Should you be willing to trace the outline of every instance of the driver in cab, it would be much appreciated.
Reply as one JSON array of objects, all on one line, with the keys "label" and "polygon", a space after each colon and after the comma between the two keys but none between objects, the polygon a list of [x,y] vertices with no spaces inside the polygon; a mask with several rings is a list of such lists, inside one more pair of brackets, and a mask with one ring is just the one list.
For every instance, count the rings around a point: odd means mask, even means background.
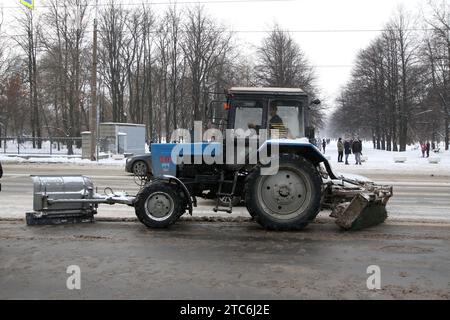
[{"label": "driver in cab", "polygon": [[[269,129],[272,130],[278,130],[278,136],[271,137],[274,138],[288,138],[289,134],[288,129],[284,124],[282,119],[277,113],[277,107],[275,102],[271,102],[269,109],[269,113],[270,117],[269,122]],[[251,129],[255,129],[253,130],[259,131],[259,130],[261,126],[253,124],[254,123],[248,123],[248,128]]]}]

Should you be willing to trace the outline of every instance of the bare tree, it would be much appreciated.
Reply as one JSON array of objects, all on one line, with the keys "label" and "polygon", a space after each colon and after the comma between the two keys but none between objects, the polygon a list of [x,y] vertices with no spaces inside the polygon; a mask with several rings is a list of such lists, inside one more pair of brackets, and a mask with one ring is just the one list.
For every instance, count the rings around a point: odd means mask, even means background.
[{"label": "bare tree", "polygon": [[[88,0],[70,0],[62,3],[54,0],[47,0],[48,10],[43,14],[41,26],[38,33],[41,46],[43,50],[41,61],[41,76],[46,78],[46,85],[41,86],[44,92],[42,102],[53,105],[55,124],[49,125],[47,112],[43,113],[44,121],[50,134],[58,136],[63,135],[70,137],[79,137],[83,127],[87,129],[87,114],[85,106],[85,87],[88,83],[89,53],[85,38],[88,18]],[[72,141],[67,141],[68,154],[73,154]]]},{"label": "bare tree", "polygon": [[433,28],[431,34],[427,35],[426,42],[427,47],[425,51],[431,68],[432,88],[434,100],[441,108],[441,114],[444,118],[444,135],[445,149],[449,150],[449,138],[450,134],[449,130],[450,122],[450,38],[450,4],[445,1],[439,2],[430,2],[429,7],[431,10],[431,18],[425,17],[426,23]]},{"label": "bare tree", "polygon": [[[38,101],[37,64],[37,53],[38,45],[36,29],[36,23],[34,17],[33,11],[28,9],[23,9],[23,14],[17,18],[19,24],[21,29],[26,34],[26,38],[19,37],[17,41],[22,50],[27,54],[27,60],[29,91],[29,102],[31,117],[30,125],[32,138],[41,137],[41,125]],[[41,148],[42,144],[40,139],[33,139],[33,148]]]},{"label": "bare tree", "polygon": [[181,43],[181,46],[189,68],[191,83],[191,93],[193,109],[193,120],[200,120],[205,122],[206,114],[206,106],[208,103],[202,96],[202,90],[206,92],[212,84],[208,83],[211,73],[216,67],[224,62],[223,58],[230,46],[231,34],[226,32],[219,26],[214,21],[211,17],[207,15],[202,7],[197,6],[187,11],[187,20],[184,24],[184,30],[185,34]]},{"label": "bare tree", "polygon": [[257,68],[257,76],[262,85],[284,87],[291,87],[295,86],[304,88],[306,90],[312,89],[312,85],[314,80],[314,72],[312,67],[309,63],[300,47],[294,40],[288,32],[283,30],[276,24],[273,29],[263,41],[261,45],[257,50],[258,63]]},{"label": "bare tree", "polygon": [[[304,53],[288,32],[275,25],[272,31],[263,39],[262,43],[257,49],[257,55],[256,76],[258,84],[265,86],[278,87],[296,87],[301,88],[307,92],[313,97],[319,93],[314,84],[315,78],[314,70],[308,61]],[[311,121],[315,126],[323,126],[323,111],[325,104],[321,108],[317,107],[311,110]]]},{"label": "bare tree", "polygon": [[99,26],[100,36],[99,59],[100,65],[99,72],[103,75],[104,83],[108,89],[111,98],[113,119],[114,122],[125,122],[125,111],[124,98],[127,81],[127,67],[124,59],[127,42],[127,36],[125,27],[130,12],[111,0],[104,10],[100,13]]}]

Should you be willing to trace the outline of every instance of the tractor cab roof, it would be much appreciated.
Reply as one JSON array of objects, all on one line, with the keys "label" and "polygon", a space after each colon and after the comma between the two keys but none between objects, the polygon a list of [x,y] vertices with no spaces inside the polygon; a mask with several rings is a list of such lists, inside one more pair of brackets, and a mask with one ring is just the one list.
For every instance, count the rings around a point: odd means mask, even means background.
[{"label": "tractor cab roof", "polygon": [[308,94],[300,88],[291,88],[269,87],[233,87],[228,90],[228,94],[233,95],[254,95],[277,96],[305,96]]}]

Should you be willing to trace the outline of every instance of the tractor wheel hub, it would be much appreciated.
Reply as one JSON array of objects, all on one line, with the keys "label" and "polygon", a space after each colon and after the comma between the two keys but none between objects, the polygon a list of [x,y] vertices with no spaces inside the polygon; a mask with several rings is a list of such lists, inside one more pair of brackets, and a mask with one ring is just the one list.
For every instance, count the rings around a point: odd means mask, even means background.
[{"label": "tractor wheel hub", "polygon": [[289,196],[291,193],[291,189],[286,185],[282,185],[281,187],[280,185],[278,192],[281,197],[285,197],[285,198]]},{"label": "tractor wheel hub", "polygon": [[149,197],[146,202],[146,210],[148,215],[158,218],[162,218],[169,215],[173,210],[174,205],[172,199],[166,193],[160,192],[156,192]]}]

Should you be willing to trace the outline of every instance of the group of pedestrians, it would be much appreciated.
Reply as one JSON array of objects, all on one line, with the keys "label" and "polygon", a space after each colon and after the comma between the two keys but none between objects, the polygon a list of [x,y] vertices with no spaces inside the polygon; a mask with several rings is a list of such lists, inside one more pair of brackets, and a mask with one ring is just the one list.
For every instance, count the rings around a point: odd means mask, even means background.
[{"label": "group of pedestrians", "polygon": [[349,165],[348,159],[349,155],[353,153],[355,157],[355,164],[357,165],[361,165],[362,145],[362,141],[358,138],[357,138],[353,140],[346,139],[345,141],[342,141],[342,138],[339,138],[337,143],[338,155],[338,162],[344,162],[343,159],[344,153],[345,155],[345,165]]}]

